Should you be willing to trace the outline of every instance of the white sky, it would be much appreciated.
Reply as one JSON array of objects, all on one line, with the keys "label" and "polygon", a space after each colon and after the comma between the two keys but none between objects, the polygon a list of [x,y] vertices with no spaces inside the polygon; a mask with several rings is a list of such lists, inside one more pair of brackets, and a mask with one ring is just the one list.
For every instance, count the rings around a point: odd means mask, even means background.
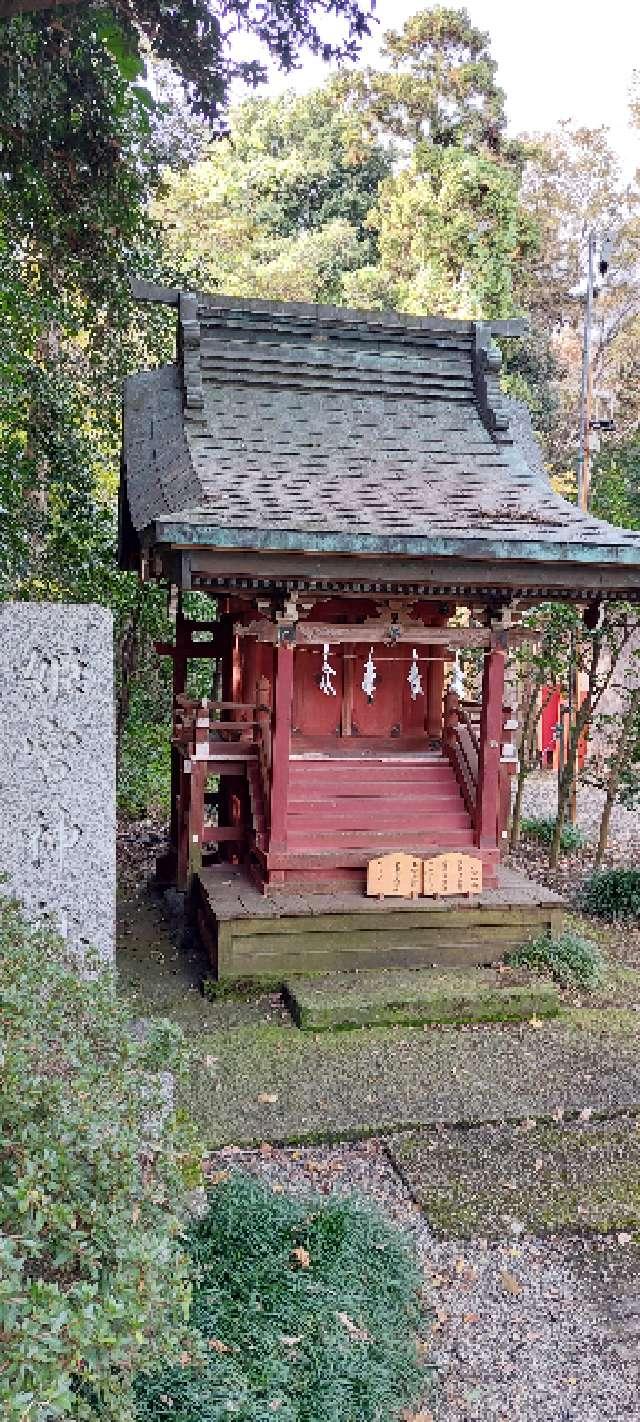
[{"label": "white sky", "polygon": [[[640,165],[640,133],[630,129],[628,121],[628,94],[634,68],[640,69],[640,5],[637,0],[611,0],[597,5],[593,0],[465,0],[472,22],[491,34],[491,51],[498,64],[498,79],[506,94],[510,130],[514,132],[545,130],[564,118],[584,126],[607,125],[625,176],[630,178]],[[390,28],[399,28],[409,16],[424,7],[419,0],[377,0],[378,36]],[[270,94],[289,86],[302,91],[322,81],[328,70],[320,61],[308,60],[301,71],[285,79],[275,74],[269,88]],[[375,32],[362,54],[365,62],[374,62],[380,41]]]}]

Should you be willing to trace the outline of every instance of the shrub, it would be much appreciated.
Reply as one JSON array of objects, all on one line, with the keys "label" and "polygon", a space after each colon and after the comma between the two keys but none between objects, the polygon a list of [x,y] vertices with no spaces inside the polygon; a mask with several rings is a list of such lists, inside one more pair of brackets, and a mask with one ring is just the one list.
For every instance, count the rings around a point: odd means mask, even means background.
[{"label": "shrub", "polygon": [[189,1303],[188,1260],[184,1249],[186,1169],[196,1158],[190,1130],[167,1111],[167,1067],[176,1065],[176,1034],[172,1025],[160,1024],[136,1042],[127,1027],[127,1007],[116,998],[112,971],[93,963],[91,977],[80,974],[68,950],[49,930],[29,928],[16,904],[0,895],[0,1042],[2,1051],[0,1185],[1,1256],[0,1323],[3,1362],[0,1371],[0,1413],[7,1422],[51,1422],[66,1415],[103,1422],[130,1417],[132,1373],[145,1362],[176,1357],[185,1329]]},{"label": "shrub", "polygon": [[147,721],[131,713],[124,731],[118,777],[118,808],[125,815],[132,818],[141,817],[150,812],[156,811],[168,814],[170,803],[171,726],[169,718],[159,722]]},{"label": "shrub", "polygon": [[620,917],[640,917],[640,869],[608,869],[593,873],[584,884],[580,892],[580,904],[585,912],[611,920]]},{"label": "shrub", "polygon": [[192,1229],[191,1246],[196,1274],[192,1313],[209,1355],[204,1365],[164,1370],[137,1380],[137,1422],[224,1422],[231,1416],[246,1422],[264,1422],[273,1415],[284,1422],[386,1422],[413,1398],[424,1379],[416,1357],[417,1292],[420,1280],[404,1238],[374,1211],[345,1198],[311,1201],[275,1193],[252,1178],[236,1173],[224,1178],[209,1195],[209,1213]]},{"label": "shrub", "polygon": [[[532,818],[523,818],[521,825],[521,833],[527,837],[535,839],[544,844],[550,845],[554,834],[556,822],[553,817],[534,817]],[[560,846],[561,852],[568,853],[584,847],[586,841],[583,832],[576,826],[569,824],[564,824],[561,831]]]},{"label": "shrub", "polygon": [[604,961],[597,942],[568,931],[556,937],[543,935],[523,945],[508,956],[508,961],[513,965],[527,967],[550,975],[564,987],[575,986],[590,992],[598,987],[602,980],[604,971]]}]

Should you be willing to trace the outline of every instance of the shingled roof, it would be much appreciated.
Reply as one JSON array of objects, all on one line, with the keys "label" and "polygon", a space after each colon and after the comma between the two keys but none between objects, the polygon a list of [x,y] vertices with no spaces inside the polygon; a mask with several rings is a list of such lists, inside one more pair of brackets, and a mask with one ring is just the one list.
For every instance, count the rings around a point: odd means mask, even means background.
[{"label": "shingled roof", "polygon": [[[524,408],[504,399],[499,384],[500,356],[493,336],[522,334],[520,323],[489,323],[422,318],[398,314],[165,292],[159,295],[179,307],[178,364],[133,376],[125,386],[122,523],[125,545],[376,555],[387,560],[400,557],[536,563],[548,562],[582,568],[585,588],[640,585],[640,537],[582,513],[551,490]],[[154,288],[138,292],[153,300]]]}]

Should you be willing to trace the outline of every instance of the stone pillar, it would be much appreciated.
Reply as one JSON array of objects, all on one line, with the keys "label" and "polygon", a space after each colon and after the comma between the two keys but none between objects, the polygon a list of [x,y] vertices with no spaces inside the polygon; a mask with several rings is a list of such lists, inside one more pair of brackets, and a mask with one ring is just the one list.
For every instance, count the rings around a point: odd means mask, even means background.
[{"label": "stone pillar", "polygon": [[93,947],[105,962],[113,959],[115,948],[115,762],[112,615],[96,605],[0,603],[0,685],[2,689],[2,715],[0,719],[0,871],[7,875],[6,891],[16,895],[32,920],[50,920],[80,957]]}]

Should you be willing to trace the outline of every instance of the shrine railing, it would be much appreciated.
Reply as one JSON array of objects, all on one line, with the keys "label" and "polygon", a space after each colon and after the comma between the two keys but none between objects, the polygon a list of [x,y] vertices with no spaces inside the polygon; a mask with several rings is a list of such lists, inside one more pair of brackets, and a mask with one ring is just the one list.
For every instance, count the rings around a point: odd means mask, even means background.
[{"label": "shrine railing", "polygon": [[[210,848],[225,843],[242,846],[249,842],[252,830],[257,847],[263,848],[266,842],[271,744],[271,710],[265,704],[196,700],[182,695],[176,698],[172,743],[177,762],[174,814],[178,887],[187,888],[195,872],[201,867],[203,854]],[[247,792],[223,796],[221,788],[226,776],[234,786],[239,778],[246,783]],[[217,823],[207,822],[207,807],[214,805],[217,810]],[[214,776],[218,777],[218,789],[209,791],[207,782]],[[220,823],[222,800],[229,823]],[[251,814],[247,814],[247,793]]]},{"label": "shrine railing", "polygon": [[[444,749],[455,773],[465,806],[475,829],[477,821],[477,808],[480,748],[481,703],[461,701],[453,691],[445,695],[444,714]],[[502,736],[500,751],[500,764],[497,839],[506,831],[510,812],[511,792],[511,775],[517,763],[517,756],[514,740],[517,724],[510,707],[503,705]]]},{"label": "shrine railing", "polygon": [[455,773],[465,806],[474,826],[476,817],[479,752],[479,736],[467,711],[463,707],[457,695],[453,692],[448,692],[445,697],[444,720],[444,749]]}]

